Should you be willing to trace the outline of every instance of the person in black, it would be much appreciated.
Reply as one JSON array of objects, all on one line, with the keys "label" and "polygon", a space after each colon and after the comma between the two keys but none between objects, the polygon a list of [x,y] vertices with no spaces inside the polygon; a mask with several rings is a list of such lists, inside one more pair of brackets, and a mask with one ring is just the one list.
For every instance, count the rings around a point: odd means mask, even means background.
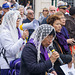
[{"label": "person in black", "polygon": [[54,75],[58,75],[57,74],[54,70],[52,66],[52,64],[56,61],[59,56],[59,55],[56,51],[52,53],[53,54],[49,57],[48,55],[47,48],[52,42],[55,36],[55,32],[54,27],[51,26],[47,24],[42,24],[44,25],[39,26],[33,33],[30,38],[30,39],[25,46],[23,50],[21,58],[21,62],[20,75],[45,75],[45,72],[49,72],[48,73],[50,72],[54,74]]}]

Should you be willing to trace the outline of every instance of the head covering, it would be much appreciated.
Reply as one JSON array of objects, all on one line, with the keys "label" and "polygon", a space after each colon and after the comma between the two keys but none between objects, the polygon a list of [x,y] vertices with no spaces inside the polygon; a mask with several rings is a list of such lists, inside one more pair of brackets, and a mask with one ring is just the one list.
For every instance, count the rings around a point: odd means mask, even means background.
[{"label": "head covering", "polygon": [[20,12],[16,10],[16,11],[11,10],[9,11],[5,14],[3,19],[2,24],[3,27],[1,28],[3,28],[2,31],[3,32],[7,32],[8,30],[11,34],[13,40],[15,43],[18,39],[18,31],[16,27],[16,22],[18,18],[18,17],[20,14]]},{"label": "head covering", "polygon": [[9,8],[9,7],[8,3],[4,3],[2,6],[2,8],[7,9],[5,8]]},{"label": "head covering", "polygon": [[65,8],[66,9],[67,8],[67,4],[65,2],[61,1],[60,1],[56,4],[59,6],[57,7],[61,9]]},{"label": "head covering", "polygon": [[[55,33],[55,31],[54,27],[48,24],[44,24],[40,26],[33,32],[33,33],[30,38],[31,39],[33,39],[33,41],[36,47],[37,51],[37,62],[39,62],[40,58],[40,49],[42,41],[52,32],[53,29],[54,31]],[[55,35],[54,36],[55,38]],[[53,39],[54,41],[54,38]]]}]

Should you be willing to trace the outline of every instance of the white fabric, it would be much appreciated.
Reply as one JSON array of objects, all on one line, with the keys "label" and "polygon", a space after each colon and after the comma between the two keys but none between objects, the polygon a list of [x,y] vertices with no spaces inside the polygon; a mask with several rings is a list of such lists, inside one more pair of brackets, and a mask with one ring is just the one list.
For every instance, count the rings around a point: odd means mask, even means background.
[{"label": "white fabric", "polygon": [[2,25],[0,25],[0,34],[2,30]]},{"label": "white fabric", "polygon": [[[16,54],[19,52],[21,47],[23,43],[23,39],[20,38],[15,44],[12,38],[11,34],[8,30],[7,32],[0,34],[0,48],[3,48],[3,46],[6,51],[6,56],[9,62],[15,59],[16,58]],[[5,69],[9,68],[9,67],[2,55],[1,55],[0,59],[0,63],[1,69]],[[1,51],[1,50],[0,49],[0,51]]]},{"label": "white fabric", "polygon": [[[16,42],[18,39],[18,32],[16,28],[16,22],[18,17],[20,13],[21,12],[17,11],[10,10],[10,11],[6,13],[3,19],[2,23],[3,29],[2,27],[2,32],[6,32],[4,31],[9,30],[10,31],[14,42]],[[14,33],[15,33],[15,34],[14,35]]]},{"label": "white fabric", "polygon": [[[32,34],[30,38],[31,40],[31,38],[35,40],[33,41],[36,47],[38,53],[37,54],[37,61],[39,64],[40,56],[40,48],[42,41],[52,32],[53,28],[55,32],[55,30],[54,27],[50,25],[46,24],[42,24],[44,25],[39,26]],[[56,36],[54,36],[53,41],[55,37]]]},{"label": "white fabric", "polygon": [[[19,15],[19,11],[11,11],[10,9],[10,11],[6,13],[3,19],[2,24],[2,32],[0,34],[0,52],[2,47],[3,48],[6,50],[6,54],[5,54],[7,59],[8,59],[9,64],[10,62],[11,61],[15,59],[17,54],[20,52],[20,48],[21,48],[23,44],[23,40],[21,37],[18,41],[18,32],[16,26],[16,22]],[[0,65],[1,69],[8,69],[9,67],[7,63],[3,57],[1,53],[0,60]]]}]

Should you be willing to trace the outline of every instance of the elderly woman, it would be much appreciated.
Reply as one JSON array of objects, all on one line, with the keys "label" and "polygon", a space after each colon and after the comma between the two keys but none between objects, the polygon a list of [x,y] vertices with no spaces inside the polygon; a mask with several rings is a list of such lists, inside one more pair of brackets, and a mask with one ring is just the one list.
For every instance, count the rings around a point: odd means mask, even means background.
[{"label": "elderly woman", "polygon": [[[52,15],[48,17],[47,22],[48,24],[52,25],[55,29],[56,33],[56,37],[53,43],[53,45],[55,49],[60,55],[61,59],[63,60],[64,64],[68,64],[68,67],[71,68],[72,64],[72,58],[71,53],[66,40],[64,36],[61,32],[61,27],[62,29],[61,24],[61,22],[59,17],[56,15]],[[61,69],[60,67],[61,63],[57,60],[54,64],[54,68],[58,75],[65,75]]]},{"label": "elderly woman", "polygon": [[[49,57],[46,49],[52,42],[55,36],[55,31],[53,27],[47,24],[46,24],[39,26],[33,33],[31,36],[29,41],[24,48],[22,53],[21,60],[21,70],[20,75],[45,75],[46,70],[48,72],[51,70],[52,66],[52,65],[56,60],[59,56],[59,55],[56,51],[52,53],[54,54],[51,55],[51,57]],[[53,71],[51,72],[55,75],[57,75],[55,71]]]},{"label": "elderly woman", "polygon": [[67,29],[66,30],[65,25],[66,19],[63,13],[62,12],[58,12],[54,14],[60,17],[61,25],[62,26],[61,31],[64,36],[66,39],[68,44],[72,45],[74,41],[74,38],[69,38],[69,35]]},{"label": "elderly woman", "polygon": [[[20,16],[19,11],[10,11],[6,13],[4,17],[2,23],[2,27],[3,25],[2,31],[0,35],[0,52],[1,52],[0,61],[1,75],[8,75],[9,65],[8,64],[9,62],[10,64],[10,61],[14,60],[16,57],[20,57],[20,55],[19,55],[21,51],[21,46],[22,48],[24,41],[23,43],[24,40],[28,35],[29,34],[27,30],[24,31],[22,36],[20,33],[19,28],[18,29],[20,19],[19,14]],[[7,62],[6,62],[5,58],[4,58],[2,53],[5,52],[3,53],[5,53],[4,56],[5,55],[8,61],[8,63]],[[1,51],[4,50],[3,51],[3,52]]]}]

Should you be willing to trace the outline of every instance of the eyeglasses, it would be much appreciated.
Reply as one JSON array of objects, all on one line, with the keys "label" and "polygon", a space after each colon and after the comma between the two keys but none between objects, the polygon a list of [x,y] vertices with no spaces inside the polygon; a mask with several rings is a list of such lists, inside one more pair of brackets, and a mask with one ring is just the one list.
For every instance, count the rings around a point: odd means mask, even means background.
[{"label": "eyeglasses", "polygon": [[61,17],[60,19],[67,19],[65,17]]},{"label": "eyeglasses", "polygon": [[18,17],[17,20],[20,20],[22,18]]},{"label": "eyeglasses", "polygon": [[51,12],[56,10],[50,10]]},{"label": "eyeglasses", "polygon": [[33,15],[35,13],[28,13],[29,15]]},{"label": "eyeglasses", "polygon": [[60,9],[66,10],[66,8],[62,8]]},{"label": "eyeglasses", "polygon": [[43,10],[44,13],[44,11],[48,12],[48,10]]}]

